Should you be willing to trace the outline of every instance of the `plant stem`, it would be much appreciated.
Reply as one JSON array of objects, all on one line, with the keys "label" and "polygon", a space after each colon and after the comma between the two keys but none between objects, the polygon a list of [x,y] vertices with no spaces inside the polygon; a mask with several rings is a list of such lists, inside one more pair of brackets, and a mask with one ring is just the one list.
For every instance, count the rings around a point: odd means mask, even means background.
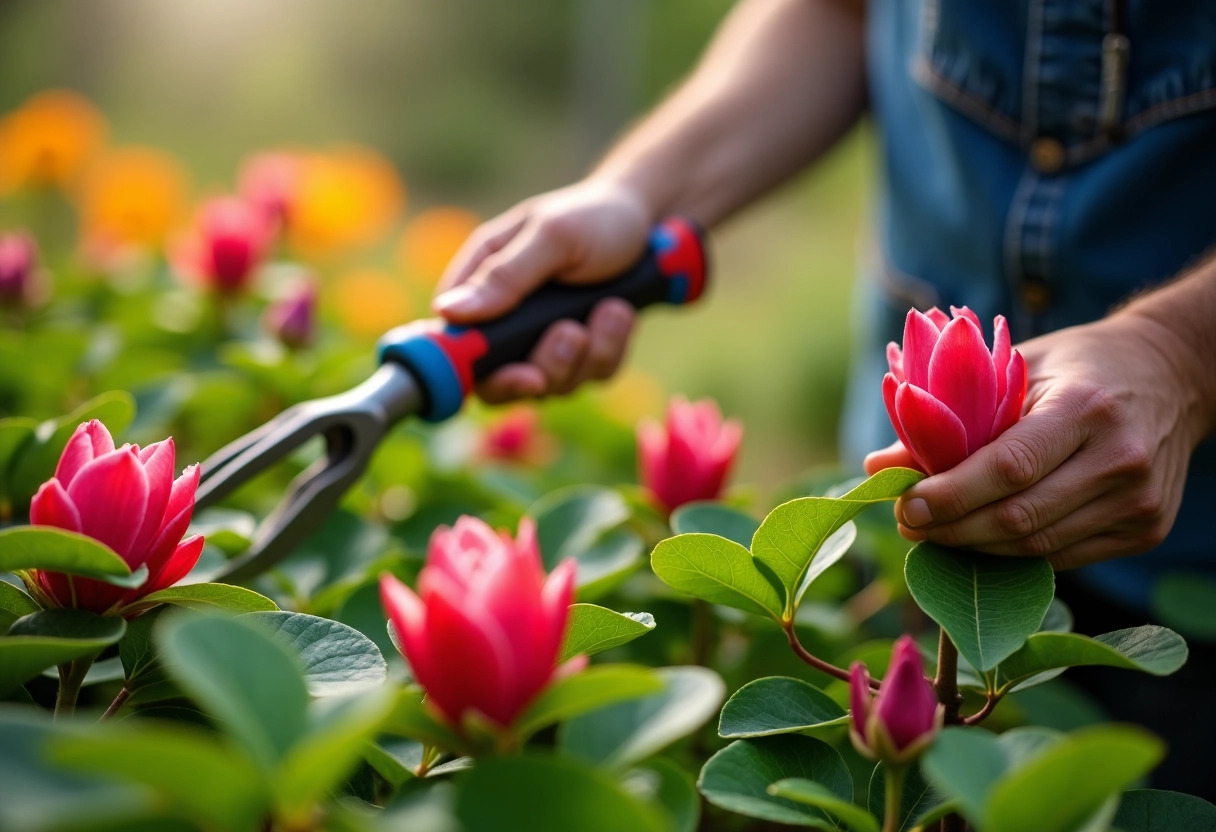
[{"label": "plant stem", "polygon": [[122,706],[132,693],[132,689],[124,685],[113,701],[100,718],[99,721],[110,719]]},{"label": "plant stem", "polygon": [[77,659],[59,666],[60,681],[55,705],[54,716],[56,720],[73,715],[81,686],[96,657],[95,655]]},{"label": "plant stem", "polygon": [[986,701],[982,708],[974,714],[961,720],[962,724],[969,726],[977,725],[989,716],[1001,699],[999,695],[992,693],[988,693]]},{"label": "plant stem", "polygon": [[884,772],[885,798],[883,832],[897,832],[900,828],[900,818],[902,803],[902,790],[907,768],[903,765],[896,766],[886,766]]},{"label": "plant stem", "polygon": [[937,673],[933,682],[939,701],[944,706],[944,725],[961,724],[960,709],[962,699],[957,688],[958,654],[957,648],[950,639],[945,630],[941,628],[939,638]]},{"label": "plant stem", "polygon": [[[798,640],[793,621],[783,623],[783,628],[786,634],[788,642],[796,655],[808,665],[832,677],[845,681],[849,681],[849,672],[818,658],[805,649]],[[870,687],[876,690],[880,688],[880,681],[876,679],[870,679]]]}]

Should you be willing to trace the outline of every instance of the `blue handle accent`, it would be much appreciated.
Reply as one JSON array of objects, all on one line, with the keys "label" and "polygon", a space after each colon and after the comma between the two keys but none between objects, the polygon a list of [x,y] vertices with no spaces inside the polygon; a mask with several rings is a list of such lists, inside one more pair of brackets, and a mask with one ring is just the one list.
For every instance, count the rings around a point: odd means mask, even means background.
[{"label": "blue handle accent", "polygon": [[424,333],[419,333],[413,326],[407,325],[390,331],[381,338],[378,347],[379,362],[391,360],[404,365],[412,372],[425,394],[425,405],[420,417],[429,422],[440,422],[456,414],[462,406],[464,395],[457,370],[441,347]]}]

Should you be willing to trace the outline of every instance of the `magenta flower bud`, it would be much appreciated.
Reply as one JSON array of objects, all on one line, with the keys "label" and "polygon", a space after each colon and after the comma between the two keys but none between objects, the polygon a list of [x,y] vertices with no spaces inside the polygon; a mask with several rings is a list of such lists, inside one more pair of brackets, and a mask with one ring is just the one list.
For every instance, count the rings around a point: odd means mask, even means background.
[{"label": "magenta flower bud", "polygon": [[176,252],[176,265],[192,279],[221,294],[235,294],[247,288],[272,242],[273,228],[270,220],[257,208],[244,200],[233,197],[218,197],[205,202],[199,210],[194,230]]},{"label": "magenta flower bud", "polygon": [[942,712],[932,685],[925,679],[923,665],[919,651],[911,637],[905,635],[896,641],[887,673],[876,697],[870,694],[870,676],[864,664],[856,661],[850,668],[850,705],[851,713],[850,736],[856,749],[868,758],[895,765],[904,764],[919,756],[931,742],[941,724]]},{"label": "magenta flower bud", "polygon": [[175,450],[172,438],[146,446],[126,445],[117,448],[103,423],[96,420],[80,425],[64,448],[53,478],[42,485],[30,504],[31,525],[56,527],[92,537],[115,551],[134,571],[147,566],[148,576],[137,589],[126,589],[99,581],[40,570],[33,571],[38,590],[52,605],[81,608],[101,613],[117,612],[134,600],[177,583],[190,572],[201,554],[204,539],[198,535],[182,540],[191,519],[200,472],[197,465],[189,466],[174,480]]},{"label": "magenta flower bud", "polygon": [[299,193],[304,164],[297,154],[283,151],[272,151],[255,154],[242,165],[238,183],[238,191],[241,196],[260,210],[276,227],[281,228],[290,222],[291,214]]},{"label": "magenta flower bud", "polygon": [[381,577],[381,602],[398,633],[403,652],[432,707],[457,730],[462,730],[466,718],[474,714],[500,728],[508,728],[559,672],[557,661],[565,632],[574,591],[575,561],[566,559],[547,577],[542,566],[534,524],[527,518],[521,521],[517,540],[505,532],[497,534],[479,518],[462,516],[453,527],[439,527],[430,540],[426,563],[419,576],[417,594],[391,575]]},{"label": "magenta flower bud", "polygon": [[312,343],[315,333],[316,324],[317,288],[312,282],[301,282],[282,297],[274,301],[267,307],[263,320],[266,329],[278,339],[282,344],[290,349],[300,349]]},{"label": "magenta flower bud", "polygon": [[0,233],[0,305],[16,307],[24,306],[32,300],[37,273],[38,252],[36,243],[31,236],[23,232]]},{"label": "magenta flower bud", "polygon": [[677,395],[669,404],[664,426],[648,419],[640,423],[637,432],[640,478],[643,485],[668,512],[692,501],[717,499],[721,494],[742,438],[743,428],[737,420],[724,420],[716,404],[708,399],[692,403]]},{"label": "magenta flower bud", "polygon": [[994,322],[994,346],[988,351],[978,317],[970,309],[951,307],[953,321],[935,307],[925,314],[911,309],[907,315],[902,348],[892,341],[886,349],[890,370],[884,378],[883,391],[887,412],[899,438],[919,467],[931,475],[946,471],[994,439],[1019,420],[1027,388],[1027,367],[1021,355],[1012,349],[1006,318],[997,315]]}]

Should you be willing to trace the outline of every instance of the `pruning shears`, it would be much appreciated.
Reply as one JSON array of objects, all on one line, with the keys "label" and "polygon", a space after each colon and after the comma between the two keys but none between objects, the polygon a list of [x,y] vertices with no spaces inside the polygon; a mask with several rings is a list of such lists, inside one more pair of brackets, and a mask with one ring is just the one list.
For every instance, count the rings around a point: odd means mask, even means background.
[{"label": "pruning shears", "polygon": [[251,579],[273,566],[320,525],[364,471],[378,443],[396,423],[413,414],[434,423],[455,415],[476,383],[507,363],[525,360],[549,324],[564,319],[585,321],[598,300],[619,296],[639,309],[658,303],[681,305],[697,300],[706,285],[707,261],[702,231],[689,220],[674,216],[652,229],[646,253],[631,268],[609,280],[591,285],[546,284],[506,315],[478,326],[458,327],[437,319],[419,320],[387,332],[378,343],[380,366],[368,380],[343,394],[294,405],[269,422],[225,446],[204,461],[195,507],[211,506],[312,439],[323,438],[325,454],[293,480],[280,504],[258,525],[249,548],[210,578],[234,583]]}]

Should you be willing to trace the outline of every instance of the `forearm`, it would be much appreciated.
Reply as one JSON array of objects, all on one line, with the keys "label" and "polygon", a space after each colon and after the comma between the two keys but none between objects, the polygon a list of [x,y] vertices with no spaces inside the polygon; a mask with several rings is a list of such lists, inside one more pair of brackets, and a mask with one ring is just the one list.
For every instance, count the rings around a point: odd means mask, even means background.
[{"label": "forearm", "polygon": [[790,176],[823,153],[856,122],[865,106],[865,76],[862,11],[849,0],[743,0],[725,21],[692,75],[656,110],[626,136],[591,174],[591,178],[614,182],[636,192],[656,218],[673,212],[687,215],[710,227]]},{"label": "forearm", "polygon": [[1137,298],[1118,310],[1112,316],[1140,326],[1142,331],[1180,381],[1180,393],[1187,408],[1194,442],[1216,433],[1216,255],[1174,282]]}]

